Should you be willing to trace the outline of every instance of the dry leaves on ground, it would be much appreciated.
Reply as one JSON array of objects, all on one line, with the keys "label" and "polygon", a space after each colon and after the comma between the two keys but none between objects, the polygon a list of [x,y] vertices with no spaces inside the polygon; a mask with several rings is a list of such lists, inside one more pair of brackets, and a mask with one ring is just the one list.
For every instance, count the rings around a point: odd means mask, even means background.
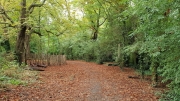
[{"label": "dry leaves on ground", "polygon": [[147,81],[138,79],[134,79],[128,78],[129,75],[134,76],[132,75],[136,75],[133,69],[128,68],[124,68],[123,72],[118,66],[110,66],[98,65],[94,63],[92,63],[81,61],[69,61],[68,60],[67,65],[47,67],[44,71],[40,72],[38,82],[35,83],[27,86],[19,86],[15,88],[13,88],[9,91],[4,92],[0,92],[0,100],[5,101],[154,101],[158,100],[156,96],[154,96],[154,92],[153,89]]}]

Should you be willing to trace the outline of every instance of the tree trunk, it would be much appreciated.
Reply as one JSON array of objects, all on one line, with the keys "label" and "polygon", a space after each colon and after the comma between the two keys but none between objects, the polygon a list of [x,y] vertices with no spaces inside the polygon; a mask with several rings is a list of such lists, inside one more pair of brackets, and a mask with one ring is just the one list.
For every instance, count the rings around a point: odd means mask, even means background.
[{"label": "tree trunk", "polygon": [[158,68],[158,64],[157,59],[155,62],[154,58],[151,65],[152,67],[151,66],[152,70],[152,85],[153,87],[157,87],[158,83],[158,74],[157,70]]},{"label": "tree trunk", "polygon": [[116,61],[116,62],[120,62],[121,54],[121,47],[119,43],[118,45],[118,55]]},{"label": "tree trunk", "polygon": [[20,65],[23,63],[25,63],[25,58],[26,52],[25,48],[27,47],[25,47],[26,35],[27,26],[25,25],[26,17],[26,0],[22,0],[21,3],[21,11],[20,24],[21,22],[20,28],[20,32],[19,30],[16,46],[16,53],[18,61]]},{"label": "tree trunk", "polygon": [[25,38],[25,64],[27,64],[27,61],[30,57],[30,46],[29,45],[30,41],[31,33],[26,33]]},{"label": "tree trunk", "polygon": [[95,30],[93,33],[92,39],[95,40],[97,40],[98,34],[98,30]]},{"label": "tree trunk", "polygon": [[130,54],[129,65],[135,67],[136,67],[137,63],[136,65],[136,59],[137,57],[136,52],[134,52]]}]

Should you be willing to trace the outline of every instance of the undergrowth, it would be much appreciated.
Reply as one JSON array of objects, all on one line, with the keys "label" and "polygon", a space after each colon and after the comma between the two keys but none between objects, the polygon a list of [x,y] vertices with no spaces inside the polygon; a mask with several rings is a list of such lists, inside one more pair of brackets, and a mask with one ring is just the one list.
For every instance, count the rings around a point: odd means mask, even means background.
[{"label": "undergrowth", "polygon": [[12,60],[13,56],[12,54],[0,54],[1,58],[0,56],[0,88],[1,90],[4,89],[11,87],[11,86],[26,85],[30,83],[35,82],[37,78],[37,73],[39,72],[26,70],[24,69],[25,65],[20,67],[19,66],[16,61]]}]

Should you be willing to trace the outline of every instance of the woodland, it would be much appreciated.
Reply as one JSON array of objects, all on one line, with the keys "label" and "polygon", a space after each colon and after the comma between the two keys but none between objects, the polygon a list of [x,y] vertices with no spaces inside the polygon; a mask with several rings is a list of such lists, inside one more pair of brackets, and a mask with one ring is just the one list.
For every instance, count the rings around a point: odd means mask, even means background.
[{"label": "woodland", "polygon": [[[166,91],[161,96],[161,101],[179,101],[180,97],[180,34],[180,0],[0,0],[0,88],[5,86],[9,83],[17,85],[21,83],[17,75],[22,68],[26,66],[29,54],[60,54],[65,55],[68,60],[82,60],[94,62],[101,64],[104,62],[116,62],[120,68],[127,67],[133,68],[138,71],[142,79],[147,75],[152,75],[152,87],[158,87],[159,82],[167,83]],[[16,74],[11,74],[12,70],[16,71]]]}]

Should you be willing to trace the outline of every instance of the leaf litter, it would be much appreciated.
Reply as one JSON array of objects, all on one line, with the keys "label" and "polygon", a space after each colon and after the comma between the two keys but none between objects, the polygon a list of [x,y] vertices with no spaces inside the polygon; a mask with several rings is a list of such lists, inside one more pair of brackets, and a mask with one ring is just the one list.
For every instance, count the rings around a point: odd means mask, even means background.
[{"label": "leaf litter", "polygon": [[134,79],[128,78],[128,76],[137,75],[133,69],[131,68],[125,68],[122,70],[117,66],[109,66],[99,65],[95,63],[80,61],[67,61],[67,65],[55,66],[51,66],[46,68],[45,71],[40,72],[39,75],[38,82],[36,82],[27,86],[22,86],[22,85],[15,88],[12,88],[10,91],[0,92],[0,101],[157,101],[158,99],[159,98],[154,95],[155,91],[152,86],[151,88],[150,82],[144,80],[138,79]]}]

